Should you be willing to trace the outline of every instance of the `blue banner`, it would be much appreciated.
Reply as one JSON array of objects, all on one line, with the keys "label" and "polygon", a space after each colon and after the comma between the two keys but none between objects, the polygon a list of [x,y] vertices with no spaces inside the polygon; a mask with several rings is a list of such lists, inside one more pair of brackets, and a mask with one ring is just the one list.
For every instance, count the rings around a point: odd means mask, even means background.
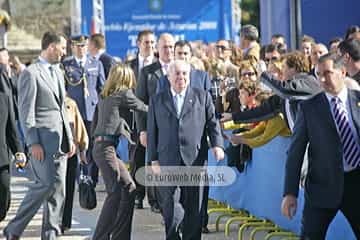
[{"label": "blue banner", "polygon": [[[303,33],[314,37],[317,42],[323,43],[327,45],[330,40],[335,37],[344,37],[347,29],[349,27],[352,25],[360,25],[360,16],[359,12],[360,6],[360,0],[344,0],[340,1],[336,0],[316,1],[308,0],[302,0],[302,23]],[[315,20],[314,16],[318,16]],[[321,16],[318,14],[321,12]]]},{"label": "blue banner", "polygon": [[[136,53],[136,38],[139,31],[146,29],[154,31],[157,36],[161,33],[166,32],[172,33],[178,41],[180,39],[193,40],[201,40],[205,42],[210,42],[215,41],[221,38],[229,39],[233,39],[234,35],[232,25],[231,0],[184,0],[180,1],[162,0],[139,0],[135,1],[131,0],[104,0],[105,32],[107,47],[107,51],[114,56],[125,57],[127,53]],[[82,0],[82,19],[90,25],[92,14],[92,1],[88,0]]]},{"label": "blue banner", "polygon": [[[360,0],[345,0],[341,1],[335,0],[320,0],[316,1],[312,0],[300,0],[301,11],[299,13],[301,17],[301,34],[309,35],[315,38],[316,42],[323,43],[327,45],[330,40],[335,37],[344,37],[347,28],[352,25],[360,25],[360,15],[358,12],[360,8]],[[261,35],[261,41],[262,45],[271,43],[271,35],[278,33],[282,34],[286,37],[289,47],[295,50],[295,44],[291,45],[291,38],[296,36],[291,36],[291,22],[296,20],[291,11],[291,7],[296,8],[294,1],[284,0],[260,0]]]}]

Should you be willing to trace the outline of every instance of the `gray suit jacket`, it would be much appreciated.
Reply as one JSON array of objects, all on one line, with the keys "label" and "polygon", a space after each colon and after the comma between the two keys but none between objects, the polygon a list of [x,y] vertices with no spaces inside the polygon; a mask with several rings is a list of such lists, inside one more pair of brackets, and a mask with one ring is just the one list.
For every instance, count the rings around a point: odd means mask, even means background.
[{"label": "gray suit jacket", "polygon": [[220,130],[219,124],[215,116],[215,111],[210,94],[202,90],[188,87],[185,97],[180,117],[178,118],[175,108],[170,90],[163,91],[152,97],[149,108],[147,125],[148,143],[147,149],[148,153],[148,161],[159,161],[162,166],[178,166],[183,164],[200,166],[204,165],[204,159],[200,154],[201,140],[206,130],[209,137],[211,147],[219,146],[223,147],[223,139]]},{"label": "gray suit jacket", "polygon": [[272,77],[271,75],[265,72],[261,75],[260,79],[263,83],[273,90],[275,94],[279,96],[284,99],[295,100],[293,101],[300,100],[305,100],[321,92],[323,88],[321,88],[318,80],[313,76],[306,73],[300,73],[296,74],[293,78],[286,81],[281,81]]},{"label": "gray suit jacket", "polygon": [[131,130],[128,124],[131,119],[131,110],[145,112],[147,112],[148,107],[134,95],[132,89],[125,89],[127,90],[122,90],[117,93],[110,96],[104,98],[100,100],[97,106],[92,124],[92,136],[108,135],[113,136],[119,137],[121,135],[127,138],[127,139],[131,144],[135,144],[134,143],[131,138]]},{"label": "gray suit jacket", "polygon": [[[331,112],[331,108],[327,99],[324,93],[320,93],[314,97],[301,103],[299,109],[292,138],[292,142],[289,148],[286,166],[284,190],[284,195],[291,194],[295,196],[298,195],[300,176],[303,159],[307,144],[309,143],[308,156],[308,173],[305,185],[305,193],[306,199],[310,201],[313,206],[324,208],[333,208],[338,207],[342,200],[344,185],[343,154],[343,147],[334,121]],[[348,98],[350,106],[352,119],[358,136],[360,136],[360,109],[359,105],[360,99],[360,92],[356,91],[348,90]]]},{"label": "gray suit jacket", "polygon": [[23,71],[20,76],[18,84],[19,99],[19,118],[25,134],[25,140],[27,145],[40,144],[45,151],[45,158],[53,158],[54,154],[59,153],[65,153],[69,151],[69,143],[72,139],[71,131],[67,120],[65,116],[65,106],[64,102],[65,96],[64,80],[63,75],[58,66],[54,67],[54,71],[57,81],[52,79],[50,73],[40,61],[36,61]]},{"label": "gray suit jacket", "polygon": [[237,112],[232,114],[232,117],[235,122],[241,123],[256,122],[266,120],[274,117],[280,112],[282,112],[286,119],[286,122],[288,122],[285,105],[285,99],[289,99],[291,113],[294,120],[296,120],[296,115],[299,101],[303,100],[308,99],[322,91],[318,81],[314,77],[309,75],[305,73],[300,73],[296,74],[293,78],[286,81],[280,81],[275,79],[265,72],[261,75],[260,80],[274,91],[275,95],[272,96],[268,99],[261,105],[255,108],[242,112]]}]

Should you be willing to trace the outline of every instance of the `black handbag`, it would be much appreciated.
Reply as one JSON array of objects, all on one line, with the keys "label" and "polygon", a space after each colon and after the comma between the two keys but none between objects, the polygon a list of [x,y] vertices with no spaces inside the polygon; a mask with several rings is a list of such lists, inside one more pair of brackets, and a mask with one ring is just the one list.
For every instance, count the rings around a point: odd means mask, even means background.
[{"label": "black handbag", "polygon": [[90,176],[84,174],[83,167],[81,163],[80,168],[79,191],[79,200],[80,206],[84,209],[91,210],[95,208],[96,208],[97,204],[96,193],[95,189],[94,184]]}]

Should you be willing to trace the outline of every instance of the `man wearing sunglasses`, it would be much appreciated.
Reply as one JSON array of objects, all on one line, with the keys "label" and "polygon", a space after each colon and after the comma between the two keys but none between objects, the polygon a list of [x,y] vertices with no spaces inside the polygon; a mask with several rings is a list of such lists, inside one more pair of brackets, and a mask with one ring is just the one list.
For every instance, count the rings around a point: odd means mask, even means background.
[{"label": "man wearing sunglasses", "polygon": [[230,43],[228,40],[220,39],[222,40],[218,40],[215,47],[216,47],[216,49],[215,54],[217,59],[223,62],[224,62],[226,70],[227,77],[238,79],[239,79],[239,68],[231,62],[232,50]]},{"label": "man wearing sunglasses", "polygon": [[271,61],[275,61],[280,59],[282,55],[286,53],[286,46],[280,43],[276,43],[278,44],[270,44],[265,47],[265,59],[264,59],[266,64],[270,63]]}]

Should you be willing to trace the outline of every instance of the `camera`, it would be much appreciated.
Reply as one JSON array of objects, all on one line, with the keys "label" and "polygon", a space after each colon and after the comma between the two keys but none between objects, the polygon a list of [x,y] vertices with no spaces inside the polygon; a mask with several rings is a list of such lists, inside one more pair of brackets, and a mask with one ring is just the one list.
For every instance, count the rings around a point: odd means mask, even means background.
[{"label": "camera", "polygon": [[21,153],[19,152],[15,154],[15,166],[18,172],[25,172],[25,169],[24,169],[27,163],[26,157],[24,153]]},{"label": "camera", "polygon": [[226,92],[227,91],[229,90],[238,87],[236,86],[236,82],[235,78],[231,77],[226,77],[224,80],[224,84]]}]

